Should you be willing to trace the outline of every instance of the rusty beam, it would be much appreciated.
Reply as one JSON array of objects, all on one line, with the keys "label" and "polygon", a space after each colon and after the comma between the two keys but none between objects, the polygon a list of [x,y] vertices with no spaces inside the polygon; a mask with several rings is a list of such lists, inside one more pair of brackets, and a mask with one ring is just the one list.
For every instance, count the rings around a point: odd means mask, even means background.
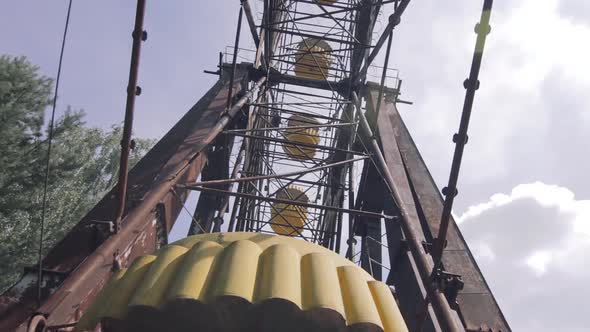
[{"label": "rusty beam", "polygon": [[[231,84],[226,77],[221,78],[207,93],[141,160],[129,173],[129,203],[126,208],[121,230],[118,234],[111,234],[95,221],[112,221],[115,215],[116,203],[115,189],[108,194],[44,257],[43,266],[62,278],[45,288],[42,307],[35,308],[35,293],[29,290],[35,285],[29,285],[27,274],[16,285],[0,296],[0,331],[26,331],[28,318],[36,311],[47,316],[47,324],[52,325],[66,324],[76,320],[76,310],[84,311],[107,280],[116,260],[123,265],[137,256],[152,252],[157,246],[159,233],[166,234],[172,227],[182,207],[182,202],[172,195],[170,190],[175,184],[195,181],[206,160],[204,150],[228,124],[250,96],[249,92],[227,112],[225,108],[229,84],[233,85],[236,95],[246,88],[249,66],[240,66],[239,73]],[[161,210],[165,230],[158,232],[155,221],[158,206],[164,206]],[[178,191],[182,199],[186,199],[186,191]],[[259,88],[262,83],[258,82],[254,87]]]},{"label": "rusty beam", "polygon": [[[451,214],[449,221],[446,245],[443,249],[442,266],[447,271],[461,276],[465,287],[458,293],[455,305],[467,330],[476,330],[483,326],[494,331],[510,331],[510,328],[486,281]],[[443,208],[443,198],[434,181],[411,136],[393,102],[384,101],[385,116],[380,116],[380,124],[390,123],[392,127],[403,160],[403,164],[412,188],[419,215],[424,219],[421,223],[427,242],[430,242],[439,231],[439,223]],[[379,86],[371,86],[373,96],[377,94]],[[391,141],[388,136],[384,136],[380,138],[385,141]],[[389,215],[395,215],[386,209],[385,213]],[[416,303],[411,303],[415,307]]]},{"label": "rusty beam", "polygon": [[145,12],[146,0],[138,0],[136,10],[134,29],[132,33],[133,42],[132,47],[131,60],[128,84],[123,132],[121,143],[120,163],[117,188],[117,208],[114,223],[115,224],[114,231],[118,232],[120,229],[121,222],[125,208],[127,191],[129,154],[132,145],[131,141],[135,101],[135,97],[141,94],[141,89],[137,84],[142,41],[147,40],[147,33],[143,27]]},{"label": "rusty beam", "polygon": [[[443,293],[430,281],[430,276],[433,266],[432,260],[425,250],[422,243],[424,237],[417,218],[416,211],[411,194],[408,198],[407,192],[409,188],[405,172],[401,174],[397,165],[401,165],[399,151],[394,150],[389,154],[390,160],[386,160],[372,131],[363,112],[360,108],[360,100],[354,91],[352,95],[360,119],[362,134],[370,140],[368,146],[373,154],[372,159],[383,177],[388,191],[400,210],[401,222],[408,246],[416,263],[422,282],[427,291],[428,297],[433,305],[438,320],[445,331],[463,331],[462,327],[458,322],[457,314],[451,308]],[[383,148],[393,147],[396,142],[388,142]]]}]

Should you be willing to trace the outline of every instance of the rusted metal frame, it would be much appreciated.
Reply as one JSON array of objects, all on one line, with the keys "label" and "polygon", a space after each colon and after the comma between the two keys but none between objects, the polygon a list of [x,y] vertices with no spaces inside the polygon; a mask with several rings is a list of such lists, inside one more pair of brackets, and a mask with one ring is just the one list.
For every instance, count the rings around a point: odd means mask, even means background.
[{"label": "rusted metal frame", "polygon": [[289,34],[298,36],[302,37],[320,39],[333,42],[345,44],[359,46],[361,47],[366,46],[370,46],[368,45],[363,45],[358,43],[331,37],[324,37],[320,35],[313,34],[302,32],[297,32],[288,30],[273,28],[272,27],[267,29],[273,32]]},{"label": "rusted metal frame", "polygon": [[[282,140],[284,140],[288,142],[290,141],[287,137],[283,131],[275,131],[278,135],[278,136],[282,137]],[[305,152],[302,148],[302,147],[298,145],[295,145],[289,144],[295,147],[300,153],[305,154]],[[265,122],[268,125],[272,126],[272,124],[268,121],[269,120],[261,116],[261,120]],[[316,161],[313,159],[308,159],[316,166],[320,166],[320,163]],[[252,130],[255,132],[253,136],[261,137],[265,137],[256,135],[257,130]],[[321,138],[325,138],[327,137],[318,136]],[[265,136],[268,137],[270,136]]]},{"label": "rusted metal frame", "polygon": [[258,48],[260,41],[260,39],[256,30],[256,24],[252,10],[248,0],[240,0],[242,8],[243,8],[246,14],[246,17],[249,27],[251,33],[256,47]]},{"label": "rusted metal frame", "polygon": [[[267,79],[267,77],[266,76],[262,76],[256,84],[257,86],[258,84],[258,89],[264,83],[266,83]],[[249,211],[244,210],[244,208],[245,204],[241,204],[240,209],[240,215]],[[257,101],[264,96],[267,92],[261,93],[263,92],[259,92],[258,96]],[[250,165],[251,161],[249,158],[246,158],[246,161],[247,165]],[[241,106],[244,106],[247,100],[248,99],[244,99],[244,104]],[[247,143],[250,144],[251,142]]]},{"label": "rusted metal frame", "polygon": [[[311,52],[311,48],[308,43],[307,39],[303,39],[303,43],[304,43],[315,64],[319,68],[322,75],[324,81],[328,84],[329,88],[332,92],[332,94],[336,94],[338,92],[334,88],[330,83],[328,79],[328,71],[324,72],[320,67],[320,65],[315,55]],[[292,22],[294,30],[295,28],[301,35],[301,32],[296,22],[292,21],[293,17],[289,11],[286,11],[287,14]],[[324,40],[328,40],[329,37],[327,37],[328,33],[334,28],[332,28],[318,38]],[[286,7],[284,0],[280,0],[284,8]],[[291,68],[287,68],[288,71]]]},{"label": "rusted metal frame", "polygon": [[[176,192],[174,188],[171,188],[171,192],[173,195],[179,202],[182,206],[183,210],[190,216],[192,221],[191,226],[194,225],[199,228],[202,233],[207,233],[207,232],[197,220],[196,221],[195,215],[190,212],[186,207],[183,200],[182,199]],[[188,235],[192,235],[190,229]],[[197,234],[199,233],[195,233],[193,234]]]},{"label": "rusted metal frame", "polygon": [[[349,164],[348,175],[349,186],[348,191],[348,208],[354,208],[355,203],[354,188],[354,164]],[[354,250],[354,244],[355,238],[354,240],[353,224],[354,218],[348,217],[348,237],[347,242],[348,248],[346,257],[350,259],[349,255],[350,256]]]},{"label": "rusted metal frame", "polygon": [[277,25],[290,22],[299,21],[316,18],[326,17],[329,15],[344,13],[356,10],[358,8],[354,7],[349,7],[351,8],[337,10],[328,12],[324,12],[320,14],[316,14],[306,13],[299,12],[299,14],[304,15],[306,15],[302,17],[296,18],[293,20],[287,20],[283,21],[275,22],[271,25]]},{"label": "rusted metal frame", "polygon": [[[353,127],[348,127],[336,132],[334,139],[336,142],[335,146],[340,149],[350,151],[352,146],[352,137],[354,137]],[[344,188],[328,186],[325,189],[325,193],[324,197],[326,204],[342,206],[344,202]],[[343,166],[331,170],[328,182],[332,184],[337,183],[346,183],[346,173],[347,169]],[[335,232],[336,223],[341,223],[341,215],[332,212],[326,211],[322,219],[324,227],[330,228]],[[353,105],[349,103],[342,110],[341,121],[351,121],[354,117],[354,112]],[[348,160],[354,155],[349,152],[344,152],[334,151],[330,158],[333,160]],[[328,243],[324,240],[323,245],[333,249],[333,243]],[[336,234],[338,246],[340,241],[340,234]]]},{"label": "rusted metal frame", "polygon": [[[140,205],[144,197],[151,189],[153,183],[162,180],[157,177],[165,169],[170,169],[175,162],[183,158],[185,153],[193,148],[194,142],[187,146],[184,141],[190,135],[199,135],[203,130],[198,127],[204,121],[212,126],[216,120],[216,116],[203,118],[203,114],[215,111],[215,106],[210,110],[206,108],[215,100],[225,99],[225,95],[221,96],[224,81],[218,81],[183,117],[129,172],[129,198],[128,211]],[[43,259],[44,268],[65,274],[64,279],[94,252],[113,233],[108,231],[108,223],[112,224],[116,206],[116,192],[117,188],[113,188],[47,253]],[[19,282],[0,296],[0,330],[12,331],[29,318],[35,305],[35,292],[30,290],[26,273]],[[86,291],[71,296],[79,296],[77,305],[83,310],[106,280],[99,279],[90,283]],[[132,246],[133,252],[128,259],[134,259],[134,254],[156,243],[154,227],[150,226],[143,235],[147,236],[147,240]],[[52,294],[59,291],[62,281],[51,284],[44,283],[44,301],[54,303],[46,308],[52,309],[61,298],[54,298]],[[170,209],[166,209],[167,230],[171,229],[178,206],[170,205]],[[105,224],[95,224],[95,220],[110,221]],[[58,325],[67,319],[56,319]],[[105,275],[96,273],[97,278]],[[184,181],[194,179],[188,176]],[[146,249],[153,250],[152,246]]]},{"label": "rusted metal frame", "polygon": [[[463,331],[463,328],[457,324],[455,315],[444,295],[437,287],[430,282],[430,276],[433,266],[431,259],[426,253],[419,236],[420,230],[416,228],[420,221],[412,220],[408,210],[404,205],[398,203],[401,215],[402,227],[407,238],[408,246],[414,258],[424,285],[433,304],[438,319],[444,327],[445,331]],[[356,93],[353,90],[352,95],[361,124],[361,128],[365,136],[370,138],[369,148],[371,149],[373,160],[384,178],[388,190],[392,196],[395,202],[402,202],[399,190],[388,167],[383,155],[364,114],[360,108],[360,101]]]},{"label": "rusted metal frame", "polygon": [[[73,308],[79,303],[82,289],[84,294],[88,293],[87,289],[101,286],[96,283],[97,279],[109,276],[103,274],[110,270],[104,268],[110,265],[109,259],[122,247],[126,250],[132,250],[137,234],[150,225],[148,216],[152,214],[154,207],[162,201],[170,193],[170,189],[176,182],[185,181],[185,175],[200,169],[203,162],[202,148],[210,144],[224,128],[244,104],[250,96],[252,91],[250,91],[235,104],[229,112],[225,112],[200,143],[194,146],[188,156],[171,167],[157,178],[152,190],[148,192],[139,205],[132,209],[125,218],[125,227],[122,227],[119,233],[108,238],[96,249],[92,255],[88,256],[64,282],[50,300],[44,303],[38,312],[51,313],[48,322],[60,324],[64,322]],[[263,78],[254,85],[256,89],[266,80]]]},{"label": "rusted metal frame", "polygon": [[331,19],[344,31],[351,37],[351,39],[355,41],[356,42],[360,43],[360,41],[347,29],[327,10],[324,7],[319,1],[320,0],[314,0],[317,6]]},{"label": "rusted metal frame", "polygon": [[379,52],[385,41],[392,32],[396,26],[400,23],[401,17],[403,13],[406,9],[410,2],[410,0],[401,0],[401,1],[392,15],[390,15],[388,25],[384,29],[380,37],[365,62],[362,68],[359,72],[358,80],[364,80],[369,67]]},{"label": "rusted metal frame", "polygon": [[[234,46],[234,52],[232,60],[232,67],[230,75],[230,82],[234,82],[235,74],[237,67],[237,56],[239,49],[239,45],[241,30],[243,13],[244,9],[243,6],[240,6],[238,18],[237,28]],[[227,97],[226,108],[229,109],[231,103],[233,84],[229,84],[229,91]]]},{"label": "rusted metal frame", "polygon": [[[317,60],[316,55],[311,52],[311,48],[309,44],[307,39],[303,39],[303,42],[308,50],[305,52],[312,56],[312,58],[316,66],[320,69],[320,73],[322,74],[323,80],[327,84],[329,88],[334,95],[337,91],[333,87],[328,79],[328,71],[324,72],[324,71]],[[327,31],[320,37],[314,38],[317,40],[328,40],[332,37],[328,37],[330,33],[335,27],[332,27]],[[293,22],[293,29],[291,34],[293,35],[295,29],[299,35],[305,33],[301,31],[296,22]],[[293,18],[290,12],[286,11],[287,15],[289,16],[292,21]],[[286,71],[290,70],[294,65],[293,64],[286,68]],[[284,0],[281,0],[284,7]]]},{"label": "rusted metal frame", "polygon": [[262,55],[264,60],[268,65],[267,69],[267,73],[269,73],[272,66],[271,59],[271,31],[265,26],[272,22],[272,16],[270,10],[270,0],[263,0],[263,13],[262,26],[264,33],[264,51]]},{"label": "rusted metal frame", "polygon": [[326,80],[319,80],[307,78],[299,77],[292,75],[283,74],[276,72],[271,72],[269,75],[269,80],[274,84],[279,83],[283,83],[295,85],[310,88],[315,88],[324,90],[328,90],[336,92],[342,91],[345,86],[341,88],[341,85],[348,84],[347,82],[332,81]]},{"label": "rusted metal frame", "polygon": [[355,27],[355,37],[368,47],[359,48],[355,49],[351,55],[350,64],[351,72],[358,73],[362,63],[368,57],[370,50],[370,46],[374,27],[381,5],[381,1],[364,0],[363,6],[359,7],[355,17],[356,22]]},{"label": "rusted metal frame", "polygon": [[302,129],[323,128],[331,128],[347,126],[353,126],[359,123],[339,123],[337,124],[324,124],[318,125],[300,126],[282,127],[278,127],[258,129],[250,130],[252,129],[241,129],[225,130],[224,133],[236,133],[250,131],[258,132],[269,131],[281,131],[297,129],[298,130]]},{"label": "rusted metal frame", "polygon": [[[368,240],[368,239],[381,234],[381,221],[377,220],[376,222],[364,222],[362,226],[364,228],[363,235],[361,238],[361,246],[363,254],[361,254],[361,267],[368,271],[377,280],[382,280],[382,270],[380,266],[382,259],[382,248],[374,242]],[[378,264],[373,264],[373,261],[380,263]]]},{"label": "rusted metal frame", "polygon": [[[351,102],[349,101],[337,101],[333,102],[304,102],[284,103],[277,102],[279,103],[271,103],[275,105],[292,106],[290,105],[303,106],[309,106],[330,105],[336,105],[347,104],[351,104]],[[271,104],[265,103],[251,103],[248,105],[253,106],[264,106],[271,105]]]},{"label": "rusted metal frame", "polygon": [[[238,153],[234,167],[232,171],[231,177],[232,179],[236,178],[241,169],[242,164],[242,160],[245,154],[245,147],[243,143]],[[227,194],[223,199],[223,204],[217,215],[218,218],[223,218],[228,208],[229,204],[229,197]],[[233,182],[231,182],[229,187],[228,191],[232,191],[233,187]]]},{"label": "rusted metal frame", "polygon": [[303,207],[312,208],[329,210],[347,213],[354,215],[358,215],[376,218],[379,218],[388,220],[391,217],[386,215],[359,210],[349,209],[332,206],[327,206],[323,205],[290,200],[276,198],[266,197],[243,193],[235,192],[230,192],[223,190],[201,186],[182,185],[177,187],[184,189],[200,191],[207,191],[226,194],[232,196],[248,198],[254,200],[261,200],[273,203],[281,203],[285,204],[303,206]]},{"label": "rusted metal frame", "polygon": [[196,182],[194,183],[188,183],[185,185],[198,186],[216,185],[241,182],[258,180],[280,178],[304,174],[315,172],[329,168],[342,165],[359,161],[367,159],[369,157],[362,157],[328,164],[325,165],[307,169],[302,171],[296,171],[290,172],[271,175],[249,177],[245,177],[237,178],[233,177],[229,179],[216,180]]},{"label": "rusted metal frame", "polygon": [[[277,175],[269,162],[264,155],[260,154],[261,160],[269,171],[273,174]],[[288,200],[295,201],[302,195],[306,194],[312,187],[308,187],[303,193],[296,197],[293,197],[287,190],[286,193]],[[280,185],[280,187],[274,192],[270,195],[275,195],[282,189],[286,188],[289,184],[282,184],[280,178],[275,178]],[[303,238],[307,241],[308,239],[295,227],[288,221],[288,218],[283,217],[284,220]],[[279,213],[282,217],[282,212],[288,207],[286,206],[279,210],[271,204],[271,209]],[[309,222],[306,217],[302,212],[297,210],[297,214],[303,219],[306,220],[306,224]],[[259,208],[261,203],[256,203],[255,206]],[[264,197],[262,192],[259,191],[260,196]],[[323,179],[319,177],[318,181],[322,181]],[[301,174],[297,177],[301,177],[305,174]],[[287,182],[292,183],[292,179]],[[260,229],[263,225],[257,228]],[[259,183],[262,181],[258,179]]]},{"label": "rusted metal frame", "polygon": [[[494,330],[510,331],[509,326],[487,284],[485,279],[451,215],[446,247],[443,249],[442,264],[445,270],[455,274],[460,274],[464,283],[464,289],[460,291],[457,297],[457,303],[461,318],[467,330],[476,329],[484,325]],[[443,203],[443,199],[415,144],[412,139],[397,110],[393,109],[393,112],[389,112],[389,118],[395,129],[396,135],[406,171],[416,198],[419,210],[425,220],[426,226],[423,227],[431,240],[433,234],[437,234]]]},{"label": "rusted metal frame", "polygon": [[377,128],[377,120],[379,117],[380,107],[384,92],[385,82],[388,66],[389,59],[390,55],[393,36],[393,29],[389,35],[387,48],[386,51],[382,74],[377,102],[377,106],[375,108],[375,123],[373,124],[373,128]]},{"label": "rusted metal frame", "polygon": [[[299,115],[313,117],[318,119],[327,120],[333,122],[333,123],[341,121],[341,119],[327,116],[320,115],[315,113],[303,112],[290,109],[284,109],[279,107],[265,106],[264,107],[264,108],[281,111],[282,113],[293,114],[297,114]],[[282,117],[283,119],[287,119],[286,117]]]},{"label": "rusted metal frame", "polygon": [[[225,135],[220,135],[207,151],[207,164],[201,172],[201,180],[207,180],[224,179],[229,177],[229,162],[232,146],[233,148],[233,138]],[[188,233],[188,235],[195,235],[199,233],[199,229],[203,229],[207,232],[215,232],[214,228],[218,226],[215,222],[215,214],[221,207],[222,196],[207,193],[199,196],[198,200]]]},{"label": "rusted metal frame", "polygon": [[119,232],[126,202],[128,173],[128,163],[130,150],[135,101],[135,97],[141,94],[141,88],[137,85],[142,41],[147,40],[147,34],[143,27],[145,12],[146,0],[138,0],[137,3],[134,28],[132,35],[133,40],[130,66],[129,79],[127,90],[126,106],[122,140],[121,141],[121,147],[120,162],[118,180],[118,189],[117,193],[118,201],[116,212],[114,220],[115,226],[115,232]]},{"label": "rusted metal frame", "polygon": [[[309,101],[300,96],[312,97],[317,98],[328,99],[332,99],[333,96],[328,96],[317,94],[301,91],[286,89],[285,87],[281,88],[276,88],[272,86],[269,89],[278,93],[282,93],[294,98],[301,100]],[[344,101],[344,99],[334,99],[336,100],[340,100]],[[280,82],[283,83],[289,83],[287,82]],[[315,86],[311,86],[309,87],[313,87]],[[329,118],[332,119],[334,118]]]},{"label": "rusted metal frame", "polygon": [[[240,217],[243,217],[244,206],[246,205],[240,197],[235,197],[234,204],[230,218],[228,229],[230,231],[234,231],[234,228],[239,231],[243,230],[244,225],[243,224],[244,219],[238,219],[238,223],[236,226],[236,217],[239,209],[239,213]],[[242,174],[246,173],[251,170],[253,170],[252,158],[255,157],[252,153],[253,149],[251,140],[247,138],[243,138],[244,154],[244,164],[242,167]],[[252,129],[258,120],[258,117],[261,107],[255,106],[248,114],[248,121],[246,127],[248,129]],[[254,104],[266,101],[269,95],[268,84],[264,92],[260,92],[257,99]],[[237,190],[238,192],[242,192],[244,190],[250,190],[249,184],[239,183]],[[252,102],[247,105],[252,106]],[[247,185],[246,189],[243,185]]]},{"label": "rusted metal frame", "polygon": [[232,135],[254,139],[252,140],[266,141],[282,143],[286,143],[289,145],[304,147],[314,148],[322,150],[331,151],[336,151],[349,152],[355,155],[364,155],[363,153],[355,152],[357,151],[338,149],[340,148],[335,148],[327,146],[317,145],[297,142],[280,139],[269,137],[264,137],[258,136],[239,133],[225,133],[228,135]]},{"label": "rusted metal frame", "polygon": [[[327,7],[335,8],[348,9],[354,8],[357,6],[353,5],[350,6],[340,5],[344,2],[336,2],[334,3],[326,4]],[[311,5],[315,4],[314,0],[294,0],[294,2],[311,4]]]},{"label": "rusted metal frame", "polygon": [[[288,219],[282,214],[288,206],[278,209],[273,205],[271,205],[271,209],[278,213],[287,223],[290,226],[305,240],[308,241],[309,239],[305,236],[304,236],[302,232],[291,224]],[[251,210],[254,209],[260,209],[260,203],[256,203],[256,201],[251,201],[249,209]],[[259,197],[264,197],[264,194],[255,186],[251,186],[257,193]],[[259,155],[262,161],[266,163],[267,168],[269,168],[273,172],[268,163],[260,153]],[[296,200],[299,196],[294,198],[291,194],[287,193],[289,200]],[[302,213],[297,211],[301,218],[305,219],[305,217]],[[259,231],[262,226],[259,226],[256,231]],[[258,181],[259,185],[261,183],[260,179],[254,181]],[[253,225],[250,230],[254,229]],[[253,181],[249,181],[249,183],[253,182]],[[258,200],[261,202],[263,200]],[[250,218],[253,220],[255,218]]]},{"label": "rusted metal frame", "polygon": [[[324,24],[316,23],[312,23],[304,21],[298,20],[298,24],[302,27],[299,32],[316,32],[315,28],[319,28],[317,30],[326,29],[330,31],[324,35],[328,36],[334,36],[338,37],[342,36],[344,31],[336,28],[337,24],[331,25],[321,22]],[[353,22],[352,20],[342,18],[342,22]],[[285,47],[294,44],[289,43],[282,46]],[[283,21],[287,23],[293,22],[292,20]],[[283,11],[286,13],[292,11]],[[299,11],[297,14],[301,14]],[[288,31],[293,31],[292,29]],[[317,31],[320,32],[322,31]]]},{"label": "rusted metal frame", "polygon": [[[245,138],[249,143],[245,163],[249,166],[245,168],[247,173],[261,174],[262,163],[260,155],[257,151],[262,148],[263,142],[258,140],[250,140],[249,138]],[[253,201],[249,201],[240,197],[240,204],[238,218],[238,231],[249,231],[252,229],[252,225],[248,223],[248,219],[255,219],[252,215],[257,207],[253,205]],[[256,183],[248,182],[250,183],[244,183],[243,191],[247,193],[255,193],[259,191]],[[256,119],[252,119],[252,127],[258,126],[259,119],[257,114]],[[268,91],[264,97],[268,98]],[[262,111],[262,109],[258,109],[258,111]]]}]

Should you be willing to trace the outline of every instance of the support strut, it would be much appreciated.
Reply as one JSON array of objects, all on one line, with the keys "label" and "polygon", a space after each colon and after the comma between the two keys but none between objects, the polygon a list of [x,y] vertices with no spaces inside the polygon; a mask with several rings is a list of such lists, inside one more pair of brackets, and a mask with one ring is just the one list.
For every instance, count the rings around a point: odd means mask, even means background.
[{"label": "support strut", "polygon": [[119,233],[121,222],[125,209],[127,190],[129,153],[134,144],[131,139],[135,101],[135,97],[141,95],[141,89],[137,84],[142,41],[147,40],[147,33],[143,28],[146,0],[138,0],[137,4],[134,29],[132,34],[133,40],[130,69],[127,91],[126,107],[123,133],[123,137],[121,141],[121,148],[117,195],[118,199],[115,217],[115,225],[114,232]]}]

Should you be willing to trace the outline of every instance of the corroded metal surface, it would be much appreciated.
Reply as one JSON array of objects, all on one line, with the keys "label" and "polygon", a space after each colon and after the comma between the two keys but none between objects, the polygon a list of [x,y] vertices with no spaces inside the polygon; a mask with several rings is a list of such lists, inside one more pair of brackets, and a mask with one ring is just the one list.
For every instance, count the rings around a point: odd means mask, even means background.
[{"label": "corroded metal surface", "polygon": [[[457,307],[462,321],[466,329],[477,331],[483,326],[496,331],[511,331],[481,272],[452,216],[451,215],[449,229],[447,235],[447,244],[443,252],[443,266],[447,271],[461,276],[465,287],[457,294]],[[390,101],[384,100],[385,111],[380,114],[380,121],[388,121],[394,130],[389,135],[394,134],[403,162],[403,167],[411,184],[417,209],[421,218],[421,226],[429,243],[437,233],[443,206],[442,197],[413,140],[394,104]],[[382,142],[392,142],[385,132],[380,132]],[[379,88],[371,85],[370,89],[372,94],[377,95]]]},{"label": "corroded metal surface", "polygon": [[[111,234],[94,221],[113,221],[116,204],[114,190],[107,194],[44,258],[43,267],[65,277],[52,287],[43,287],[44,300],[40,309],[35,306],[35,283],[31,284],[29,275],[25,275],[22,280],[0,297],[0,330],[12,331],[18,326],[22,329],[26,328],[27,320],[34,311],[49,314],[48,321],[50,325],[63,324],[75,320],[76,310],[84,310],[110,276],[115,256],[121,265],[125,266],[129,260],[154,250],[159,242],[157,234],[156,206],[163,203],[165,234],[171,229],[187,196],[184,190],[176,190],[182,200],[174,198],[170,190],[175,183],[185,183],[196,179],[206,160],[204,149],[210,138],[210,133],[224,111],[228,85],[225,79],[217,82],[205,95],[146,155],[130,172],[128,197],[132,197],[126,209],[121,231],[117,234]],[[246,85],[246,71],[241,68],[235,79],[233,92],[240,93]]]}]

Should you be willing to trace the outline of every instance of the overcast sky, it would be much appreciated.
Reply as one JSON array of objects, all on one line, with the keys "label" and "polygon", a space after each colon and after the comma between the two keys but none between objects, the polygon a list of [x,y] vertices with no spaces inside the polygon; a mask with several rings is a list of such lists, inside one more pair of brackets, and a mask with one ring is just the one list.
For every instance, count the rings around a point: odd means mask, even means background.
[{"label": "overcast sky", "polygon": [[[588,305],[590,272],[584,263],[590,262],[590,188],[589,184],[590,100],[590,2],[583,0],[496,0],[492,16],[492,31],[488,39],[471,123],[469,143],[466,148],[454,213],[514,331],[588,331],[590,310]],[[409,7],[394,37],[391,65],[399,69],[403,80],[403,99],[414,101],[414,106],[400,106],[400,110],[439,186],[446,184],[453,148],[451,137],[457,128],[464,95],[462,84],[468,73],[475,40],[473,27],[479,18],[482,1],[466,0],[443,1],[415,0]],[[143,49],[139,79],[144,92],[137,100],[135,134],[144,137],[160,138],[212,84],[216,77],[202,73],[203,69],[215,70],[217,52],[233,42],[239,1],[221,1],[150,1],[147,8],[146,25],[149,37]],[[68,105],[87,110],[89,125],[105,127],[122,121],[127,81],[135,1],[74,1],[70,32],[65,58],[59,104],[60,113]],[[27,55],[48,76],[55,76],[67,1],[63,0],[44,1],[6,0],[0,6],[0,54]],[[262,8],[257,0],[253,6]]]}]

